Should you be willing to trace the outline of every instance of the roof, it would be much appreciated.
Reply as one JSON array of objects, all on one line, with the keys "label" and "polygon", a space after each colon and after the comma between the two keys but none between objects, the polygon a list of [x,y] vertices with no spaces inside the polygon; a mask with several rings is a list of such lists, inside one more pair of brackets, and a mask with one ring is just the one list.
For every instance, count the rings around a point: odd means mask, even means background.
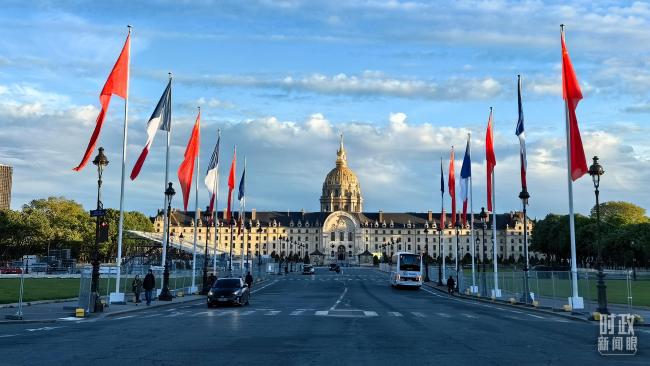
[{"label": "roof", "polygon": [[[432,213],[432,222],[428,221],[429,212],[406,212],[402,213],[380,212],[365,212],[359,213],[347,212],[357,219],[362,227],[375,227],[379,229],[399,229],[408,228],[409,223],[414,228],[424,228],[426,222],[430,228],[434,223],[439,226],[441,213]],[[255,222],[259,222],[260,226],[271,226],[274,222],[277,226],[288,227],[300,227],[311,227],[320,228],[332,212],[274,211],[255,211],[256,218]],[[497,230],[503,230],[507,226],[512,227],[523,218],[522,212],[510,212],[497,215]],[[173,226],[193,226],[194,211],[182,211],[173,209],[171,221]],[[451,215],[445,214],[445,221],[446,229],[451,229]],[[477,230],[482,227],[475,212],[475,226]],[[252,211],[245,211],[246,220],[250,220]],[[219,212],[220,224],[223,225],[223,212]],[[233,212],[234,219],[239,220],[239,212]],[[491,214],[488,223],[488,229],[491,229]],[[202,227],[207,223],[202,217]],[[382,215],[382,221],[378,220]]]}]

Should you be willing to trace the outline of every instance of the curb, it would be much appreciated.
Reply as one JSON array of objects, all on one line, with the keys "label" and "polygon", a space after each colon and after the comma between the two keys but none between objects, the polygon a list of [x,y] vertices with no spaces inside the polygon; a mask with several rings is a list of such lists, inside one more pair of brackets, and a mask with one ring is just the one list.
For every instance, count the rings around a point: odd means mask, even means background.
[{"label": "curb", "polygon": [[[56,303],[73,301],[78,300],[78,296],[74,298],[61,299],[39,300],[35,301],[23,302],[23,306],[29,306],[43,304]],[[9,303],[7,304],[0,304],[0,309],[9,308],[16,308],[18,307],[18,303]]]},{"label": "curb", "polygon": [[[515,304],[513,305],[506,301],[502,300],[495,300],[484,298],[470,296],[463,294],[457,294],[452,296],[468,300],[473,300],[479,302],[502,305],[508,306],[514,308],[521,310],[532,312],[542,313],[562,318],[569,319],[586,322],[592,322],[585,317],[573,315],[565,315],[552,311],[541,309],[533,308],[525,306]],[[446,294],[447,292],[433,285],[423,284],[425,286],[432,289]]]}]

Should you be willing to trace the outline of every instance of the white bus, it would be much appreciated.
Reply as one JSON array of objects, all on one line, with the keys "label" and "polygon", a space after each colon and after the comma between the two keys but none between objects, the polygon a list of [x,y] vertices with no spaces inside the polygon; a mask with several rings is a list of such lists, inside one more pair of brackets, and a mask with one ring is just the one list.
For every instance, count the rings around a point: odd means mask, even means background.
[{"label": "white bus", "polygon": [[391,257],[390,282],[391,286],[395,287],[400,286],[418,287],[422,286],[422,256],[406,252],[398,252]]}]

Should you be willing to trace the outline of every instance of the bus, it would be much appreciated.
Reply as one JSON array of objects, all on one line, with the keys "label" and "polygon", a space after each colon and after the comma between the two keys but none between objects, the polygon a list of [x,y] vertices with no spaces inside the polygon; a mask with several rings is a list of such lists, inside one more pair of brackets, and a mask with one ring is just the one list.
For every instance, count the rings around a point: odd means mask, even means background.
[{"label": "bus", "polygon": [[422,256],[406,252],[398,252],[392,256],[391,260],[390,277],[390,283],[392,287],[405,286],[418,288],[422,286]]}]

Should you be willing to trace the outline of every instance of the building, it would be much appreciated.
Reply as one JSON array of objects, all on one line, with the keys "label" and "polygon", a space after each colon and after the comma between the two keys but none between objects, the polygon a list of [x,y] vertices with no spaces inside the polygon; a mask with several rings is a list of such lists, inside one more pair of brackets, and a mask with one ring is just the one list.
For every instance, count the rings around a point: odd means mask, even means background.
[{"label": "building", "polygon": [[6,165],[0,164],[0,209],[10,209],[11,200],[12,178],[12,167]]},{"label": "building", "polygon": [[[285,256],[295,253],[303,257],[307,252],[314,263],[346,262],[352,264],[370,264],[373,256],[391,255],[398,251],[417,253],[427,253],[435,259],[443,253],[452,260],[456,257],[456,229],[451,226],[451,215],[445,215],[445,228],[440,228],[441,214],[430,212],[420,213],[363,212],[363,200],[358,179],[354,173],[347,165],[347,158],[341,137],[335,166],[327,175],[323,184],[320,200],[320,212],[282,212],[276,211],[258,212],[254,209],[246,212],[244,229],[240,230],[224,221],[225,213],[221,213],[217,225],[217,249],[227,253],[232,242],[235,256],[247,252],[251,255],[276,255]],[[523,215],[519,211],[497,215],[497,255],[504,259],[519,259],[524,254],[523,231]],[[470,223],[458,230],[458,257],[472,256],[472,248],[476,251],[477,258],[481,258],[480,241],[484,243],[487,258],[492,258],[492,230],[489,222],[483,239],[482,225],[475,222],[474,240],[472,244]],[[172,210],[170,229],[173,243],[182,233],[185,241],[194,239],[194,212]],[[215,227],[206,228],[206,221],[201,219],[197,227],[197,238],[199,243],[204,243],[207,235],[209,244],[213,242]],[[160,213],[154,220],[154,231],[163,233],[163,217]],[[533,224],[528,221],[529,239]],[[235,212],[234,217],[239,222],[239,215]]]}]

